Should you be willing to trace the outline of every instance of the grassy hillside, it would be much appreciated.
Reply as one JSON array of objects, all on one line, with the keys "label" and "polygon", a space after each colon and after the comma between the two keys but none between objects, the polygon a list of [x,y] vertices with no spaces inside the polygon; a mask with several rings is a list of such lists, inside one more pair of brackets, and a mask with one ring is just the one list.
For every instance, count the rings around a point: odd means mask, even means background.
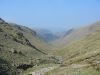
[{"label": "grassy hillside", "polygon": [[37,65],[44,63],[51,63],[55,62],[55,59],[50,57],[49,55],[50,49],[51,48],[49,44],[44,42],[38,37],[36,32],[35,31],[23,26],[15,25],[17,24],[8,23],[1,19],[0,20],[0,58],[2,58],[2,60],[7,61],[9,64],[10,62],[10,65],[19,71],[22,72],[22,71],[28,69],[26,68],[34,67],[32,66],[39,64]]},{"label": "grassy hillside", "polygon": [[75,57],[83,55],[84,57],[84,53],[85,54],[89,55],[89,52],[91,55],[93,51],[93,54],[98,53],[100,48],[99,46],[100,44],[100,34],[99,36],[100,32],[100,29],[98,28],[96,32],[92,33],[89,35],[78,41],[75,41],[71,43],[65,47],[61,50],[57,51],[56,54],[64,57],[66,60],[70,58],[75,58]]},{"label": "grassy hillside", "polygon": [[49,75],[100,75],[100,28],[98,28],[100,27],[96,28],[96,31],[79,40],[73,42],[67,45],[62,49],[55,52],[55,54],[63,57],[64,61],[64,63],[57,69],[55,69],[55,70],[48,73],[46,74]]}]

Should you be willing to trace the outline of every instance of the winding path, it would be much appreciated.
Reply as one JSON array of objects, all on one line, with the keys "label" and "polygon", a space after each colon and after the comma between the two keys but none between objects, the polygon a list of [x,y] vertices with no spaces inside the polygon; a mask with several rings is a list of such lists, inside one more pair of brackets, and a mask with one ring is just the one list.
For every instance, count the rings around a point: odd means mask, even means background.
[{"label": "winding path", "polygon": [[39,70],[32,72],[31,71],[29,75],[43,75],[49,71],[53,70],[54,69],[58,67],[53,66],[55,67],[51,67],[43,68]]}]

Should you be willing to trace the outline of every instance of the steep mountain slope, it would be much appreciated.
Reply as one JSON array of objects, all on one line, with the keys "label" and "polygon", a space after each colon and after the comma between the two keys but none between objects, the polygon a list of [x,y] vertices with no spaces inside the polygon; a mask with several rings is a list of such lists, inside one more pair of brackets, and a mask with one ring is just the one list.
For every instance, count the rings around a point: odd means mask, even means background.
[{"label": "steep mountain slope", "polygon": [[0,18],[0,58],[2,58],[2,60],[6,61],[11,64],[13,68],[14,67],[21,70],[18,71],[22,72],[20,71],[22,70],[26,70],[26,69],[35,65],[38,64],[44,63],[45,60],[45,63],[47,59],[49,63],[49,60],[52,62],[55,60],[53,59],[54,60],[50,60],[50,57],[48,57],[49,51],[50,53],[50,48],[52,47],[48,46],[50,45],[46,43],[41,40],[38,36],[36,32],[26,27],[17,25],[15,24],[5,22],[4,20]]},{"label": "steep mountain slope", "polygon": [[70,31],[71,32],[67,34],[69,35],[65,35],[65,37],[59,39],[54,42],[53,44],[58,47],[61,47],[66,45],[73,41],[78,40],[86,36],[91,33],[96,31],[96,28],[100,27],[100,21],[97,22],[93,24],[91,24],[87,26],[75,29],[73,29]]},{"label": "steep mountain slope", "polygon": [[30,42],[32,44],[38,48],[42,50],[44,50],[44,52],[48,52],[50,49],[51,48],[49,44],[45,43],[42,39],[43,38],[40,38],[37,32],[33,29],[31,29],[27,27],[14,24],[9,24],[11,25],[17,29],[22,31],[20,32],[24,33],[23,34]]},{"label": "steep mountain slope", "polygon": [[[100,26],[99,28],[100,24],[98,24],[98,27],[96,27],[95,32],[92,33],[79,40],[73,42],[67,45],[62,49],[55,52],[55,54],[63,57],[64,61],[63,65],[57,69],[51,72],[47,73],[47,75],[99,75],[100,73]],[[95,26],[96,25],[92,26],[93,27],[95,27]]]},{"label": "steep mountain slope", "polygon": [[88,35],[82,39],[75,41],[67,45],[66,44],[66,48],[65,46],[62,50],[59,50],[55,53],[58,55],[60,55],[64,57],[65,59],[66,60],[77,57],[78,56],[79,56],[83,55],[85,58],[86,54],[88,56],[92,54],[93,53],[94,54],[99,52],[100,50],[99,51],[100,47],[99,44],[100,46],[100,34],[99,36],[100,32],[100,28],[97,28],[97,30],[89,35]]}]

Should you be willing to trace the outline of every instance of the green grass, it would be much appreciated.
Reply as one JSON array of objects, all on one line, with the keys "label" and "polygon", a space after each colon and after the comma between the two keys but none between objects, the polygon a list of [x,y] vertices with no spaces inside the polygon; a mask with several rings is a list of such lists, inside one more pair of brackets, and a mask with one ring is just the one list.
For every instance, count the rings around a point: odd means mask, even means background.
[{"label": "green grass", "polygon": [[[48,72],[47,75],[100,75],[100,71],[96,71],[98,70],[96,68],[100,69],[99,63],[96,63],[100,60],[99,56],[100,58],[100,30],[98,27],[97,31],[87,36],[86,37],[81,39],[82,40],[75,41],[71,43],[62,49],[55,52],[54,54],[60,56],[62,56],[64,59],[64,63],[62,64],[66,66],[64,67],[58,67],[60,68],[53,70],[55,71]],[[77,68],[73,69],[73,68],[69,66],[72,64],[88,64],[90,65],[85,68],[81,68],[75,69]]]},{"label": "green grass", "polygon": [[99,36],[100,31],[98,31],[89,35],[85,38],[82,39],[78,41],[76,41],[72,43],[71,43],[61,50],[56,51],[56,53],[55,54],[63,57],[66,62],[68,59],[74,58],[77,57],[75,58],[79,57],[81,58],[82,57],[87,57],[92,55],[96,53],[94,52],[99,53],[100,53],[100,45],[99,47],[100,43],[100,34]]},{"label": "green grass", "polygon": [[[37,64],[41,64],[41,63],[36,61],[38,61],[38,59],[44,60],[46,58],[48,59],[47,55],[42,53],[42,52],[46,53],[50,52],[50,46],[46,43],[41,40],[37,35],[33,34],[35,32],[34,30],[32,34],[32,30],[28,28],[24,27],[22,30],[17,27],[13,25],[11,25],[7,23],[3,23],[1,24],[0,25],[0,57],[5,60],[9,62],[10,64],[15,66],[16,67],[20,66],[18,65],[26,64],[31,65],[33,66]],[[45,62],[41,62],[43,63]],[[33,46],[35,47],[32,47]]]}]

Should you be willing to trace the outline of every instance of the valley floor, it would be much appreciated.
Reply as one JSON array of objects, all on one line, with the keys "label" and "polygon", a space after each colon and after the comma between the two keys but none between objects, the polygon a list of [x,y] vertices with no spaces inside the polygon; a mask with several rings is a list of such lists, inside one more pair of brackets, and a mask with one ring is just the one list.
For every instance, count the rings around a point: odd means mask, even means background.
[{"label": "valley floor", "polygon": [[59,65],[53,64],[43,64],[45,65],[36,66],[32,68],[29,69],[22,74],[20,75],[44,75],[48,72],[53,70],[59,67]]},{"label": "valley floor", "polygon": [[47,72],[54,69],[56,67],[46,67],[48,68],[43,68],[39,70],[32,72],[29,74],[36,75],[43,75]]},{"label": "valley floor", "polygon": [[54,65],[56,64],[51,65],[47,64],[46,66],[45,64],[40,66],[34,67],[28,70],[24,73],[21,75],[100,75],[100,71],[95,70],[93,67],[88,67],[91,65],[87,64],[73,64],[68,66]]},{"label": "valley floor", "polygon": [[100,71],[95,70],[93,67],[88,67],[91,65],[87,64],[73,64],[69,66],[66,66],[60,67],[54,70],[48,72],[46,75],[100,75]]}]

